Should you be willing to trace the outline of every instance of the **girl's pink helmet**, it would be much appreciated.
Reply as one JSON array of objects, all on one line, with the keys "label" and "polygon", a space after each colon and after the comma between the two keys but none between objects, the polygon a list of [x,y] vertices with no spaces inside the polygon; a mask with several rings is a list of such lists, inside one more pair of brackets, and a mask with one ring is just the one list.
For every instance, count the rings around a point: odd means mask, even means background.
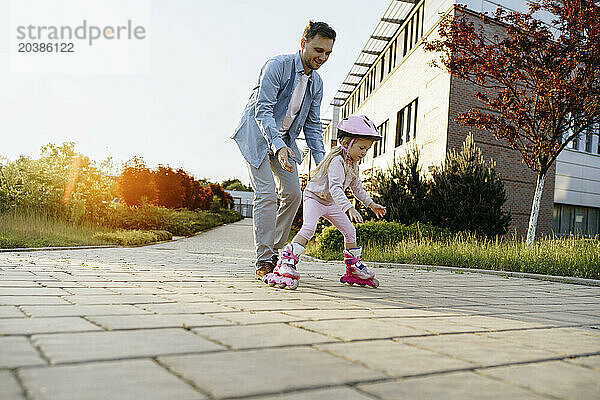
[{"label": "girl's pink helmet", "polygon": [[362,114],[357,116],[349,116],[341,120],[338,125],[338,138],[344,137],[363,138],[367,138],[375,140],[381,140],[382,138],[374,123]]}]

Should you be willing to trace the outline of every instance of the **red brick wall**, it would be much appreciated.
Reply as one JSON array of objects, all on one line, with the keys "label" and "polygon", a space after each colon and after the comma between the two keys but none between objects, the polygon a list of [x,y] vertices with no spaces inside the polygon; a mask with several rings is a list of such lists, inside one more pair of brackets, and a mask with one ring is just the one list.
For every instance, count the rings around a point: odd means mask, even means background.
[{"label": "red brick wall", "polygon": [[[505,141],[497,140],[488,132],[459,125],[455,120],[459,112],[466,112],[472,108],[480,108],[484,104],[474,97],[476,87],[460,78],[452,77],[450,87],[450,96],[448,130],[447,151],[453,148],[459,149],[468,133],[472,132],[476,145],[481,148],[486,160],[492,158],[496,163],[496,169],[504,182],[507,199],[504,208],[512,214],[512,220],[509,230],[520,235],[526,234],[535,190],[537,175],[523,163],[520,153],[508,147]],[[538,236],[551,234],[555,175],[555,167],[553,166],[548,173],[545,180],[545,185],[541,201],[540,210],[536,232]]]}]

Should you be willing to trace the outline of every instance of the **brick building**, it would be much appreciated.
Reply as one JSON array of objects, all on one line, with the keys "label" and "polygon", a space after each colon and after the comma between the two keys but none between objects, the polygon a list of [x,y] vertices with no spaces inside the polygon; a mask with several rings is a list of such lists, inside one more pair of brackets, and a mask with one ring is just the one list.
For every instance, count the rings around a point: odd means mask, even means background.
[{"label": "brick building", "polygon": [[[340,87],[328,111],[330,118],[324,122],[324,135],[326,146],[336,145],[336,122],[348,115],[365,114],[378,125],[385,139],[374,145],[361,164],[361,171],[373,168],[386,168],[395,156],[402,156],[413,144],[420,149],[424,172],[431,166],[441,164],[448,150],[460,147],[469,132],[473,132],[476,145],[481,148],[486,159],[493,158],[504,183],[508,199],[504,207],[513,214],[510,230],[522,234],[526,233],[537,175],[522,163],[520,154],[488,133],[461,126],[454,121],[457,114],[482,105],[474,96],[475,87],[429,64],[438,55],[423,50],[423,41],[437,38],[438,25],[443,16],[454,11],[455,0],[394,1],[390,4]],[[573,232],[589,235],[600,233],[600,146],[597,134],[585,135],[565,149],[547,175],[540,208],[537,231],[540,236],[552,233],[567,234]],[[478,13],[494,11],[500,3],[484,0],[461,0],[472,12],[472,18],[479,18]],[[525,10],[525,1],[501,0],[502,6],[516,10]],[[299,172],[307,174],[315,167],[307,156]],[[492,25],[487,29],[494,30],[497,26]]]}]

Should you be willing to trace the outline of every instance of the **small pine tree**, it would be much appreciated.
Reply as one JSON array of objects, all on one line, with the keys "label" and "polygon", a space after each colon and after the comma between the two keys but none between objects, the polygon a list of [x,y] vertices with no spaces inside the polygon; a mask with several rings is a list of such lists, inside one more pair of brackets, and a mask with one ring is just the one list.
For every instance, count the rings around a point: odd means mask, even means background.
[{"label": "small pine tree", "polygon": [[481,150],[475,146],[472,135],[468,135],[459,153],[454,150],[448,152],[444,162],[441,167],[433,167],[430,192],[428,197],[429,207],[429,220],[438,226],[448,228],[454,231],[468,231],[489,237],[506,233],[511,219],[510,213],[505,213],[501,209],[506,200],[506,196],[503,183],[495,170],[495,161],[485,162]]},{"label": "small pine tree", "polygon": [[375,201],[386,206],[387,212],[384,218],[389,221],[396,221],[405,224],[411,224],[418,221],[422,222],[426,220],[425,201],[428,189],[428,182],[423,178],[421,168],[419,165],[420,153],[415,145],[406,154],[405,158],[395,157],[390,169],[383,171],[379,170],[375,172],[372,182],[372,187],[375,194]]}]

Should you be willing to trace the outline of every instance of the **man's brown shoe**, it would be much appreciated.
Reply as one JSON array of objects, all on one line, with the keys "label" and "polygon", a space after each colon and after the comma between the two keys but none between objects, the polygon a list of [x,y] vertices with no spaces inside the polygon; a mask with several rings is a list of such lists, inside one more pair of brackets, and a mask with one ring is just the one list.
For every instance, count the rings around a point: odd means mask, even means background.
[{"label": "man's brown shoe", "polygon": [[268,274],[269,273],[273,272],[274,266],[271,262],[267,261],[260,261],[256,263],[256,267],[255,278],[258,280],[262,280],[264,276]]}]

